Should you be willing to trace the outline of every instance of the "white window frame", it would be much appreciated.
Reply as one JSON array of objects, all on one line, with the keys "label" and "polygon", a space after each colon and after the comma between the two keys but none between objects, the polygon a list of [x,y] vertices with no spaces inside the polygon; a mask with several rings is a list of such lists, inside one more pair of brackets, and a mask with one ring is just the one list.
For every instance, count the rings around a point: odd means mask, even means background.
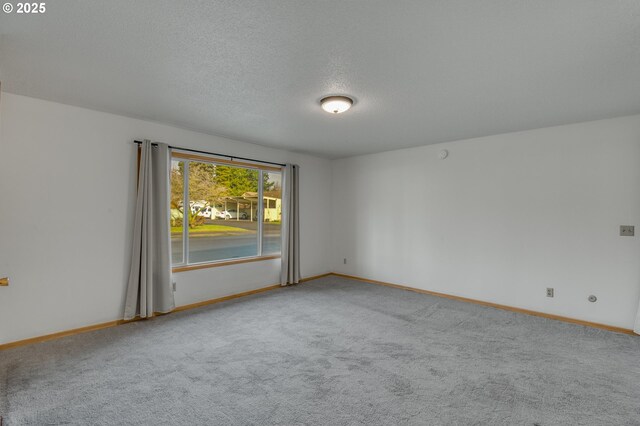
[{"label": "white window frame", "polygon": [[[283,173],[283,169],[279,167],[261,166],[263,165],[228,160],[198,155],[185,154],[178,152],[172,152],[171,161],[178,161],[184,163],[183,190],[183,213],[182,246],[183,254],[181,263],[172,264],[172,268],[173,272],[180,272],[188,270],[205,268],[272,259],[276,259],[281,257],[281,253],[275,253],[267,255],[263,255],[263,219],[264,213],[263,209],[264,197],[263,179],[265,172]],[[187,206],[189,206],[189,167],[192,162],[208,163],[218,166],[227,166],[258,170],[258,189],[257,216],[257,244],[258,246],[257,255],[242,257],[237,257],[193,263],[189,263],[189,227],[184,224]]]}]

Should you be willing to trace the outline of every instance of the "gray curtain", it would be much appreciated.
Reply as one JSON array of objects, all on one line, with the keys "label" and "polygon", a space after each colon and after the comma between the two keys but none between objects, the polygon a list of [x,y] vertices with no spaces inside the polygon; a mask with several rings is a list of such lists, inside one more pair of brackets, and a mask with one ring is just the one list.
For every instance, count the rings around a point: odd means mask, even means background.
[{"label": "gray curtain", "polygon": [[282,238],[281,259],[282,263],[281,274],[281,285],[296,284],[300,282],[300,260],[299,205],[299,166],[290,164],[287,164],[284,171],[283,180],[283,200],[284,206],[282,212],[283,217],[282,222]]},{"label": "gray curtain", "polygon": [[171,311],[175,307],[171,281],[170,237],[169,216],[169,190],[170,148],[165,144],[152,144],[148,139],[141,144],[136,208],[135,212],[131,264],[125,303],[124,319],[131,319],[137,316],[144,318],[153,316],[154,312],[163,313]]}]

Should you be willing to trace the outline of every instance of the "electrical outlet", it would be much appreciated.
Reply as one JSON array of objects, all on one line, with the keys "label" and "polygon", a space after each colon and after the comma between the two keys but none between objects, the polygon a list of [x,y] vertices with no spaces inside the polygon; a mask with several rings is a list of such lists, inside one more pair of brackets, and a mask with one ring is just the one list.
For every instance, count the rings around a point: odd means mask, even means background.
[{"label": "electrical outlet", "polygon": [[628,225],[621,225],[620,228],[620,236],[634,236],[634,226]]},{"label": "electrical outlet", "polygon": [[172,289],[174,293],[176,290],[176,281],[172,281]]},{"label": "electrical outlet", "polygon": [[553,298],[554,296],[554,288],[547,288],[546,291],[546,296],[549,297]]},{"label": "electrical outlet", "polygon": [[345,264],[347,264],[347,260],[345,257],[343,260],[344,265]]}]

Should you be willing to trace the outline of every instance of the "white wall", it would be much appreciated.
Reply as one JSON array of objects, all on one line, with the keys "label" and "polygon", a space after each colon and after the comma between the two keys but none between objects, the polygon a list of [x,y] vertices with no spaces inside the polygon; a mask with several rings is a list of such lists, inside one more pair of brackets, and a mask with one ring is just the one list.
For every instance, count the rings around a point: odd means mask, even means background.
[{"label": "white wall", "polygon": [[[122,315],[125,282],[129,263],[136,164],[133,140],[146,138],[166,142],[174,145],[272,161],[298,163],[301,167],[301,269],[304,277],[328,272],[329,216],[327,210],[330,200],[330,164],[328,160],[192,132],[168,126],[10,94],[2,93],[0,106],[0,277],[10,276],[10,287],[0,287],[0,343],[8,342],[117,319]],[[175,274],[177,281],[176,304],[182,305],[275,284],[279,279],[279,261],[272,260]]]},{"label": "white wall", "polygon": [[[332,270],[372,279],[622,327],[631,328],[640,295],[640,237],[619,237],[619,225],[640,225],[640,115],[454,142],[337,160],[333,164],[332,208],[333,226],[331,257]],[[555,298],[545,298],[546,286],[555,288]],[[449,150],[449,158],[440,161],[438,154],[441,149]],[[590,293],[598,297],[596,304],[586,301]]]}]

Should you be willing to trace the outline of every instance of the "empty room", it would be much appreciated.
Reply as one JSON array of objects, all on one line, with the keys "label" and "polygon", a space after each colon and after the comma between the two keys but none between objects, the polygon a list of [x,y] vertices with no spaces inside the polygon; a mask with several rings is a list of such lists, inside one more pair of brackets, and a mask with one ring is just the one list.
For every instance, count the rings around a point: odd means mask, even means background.
[{"label": "empty room", "polygon": [[33,425],[640,425],[640,236],[634,233],[640,220],[640,2],[634,0],[231,0],[59,0],[31,3],[3,0],[0,15],[0,426]]}]

